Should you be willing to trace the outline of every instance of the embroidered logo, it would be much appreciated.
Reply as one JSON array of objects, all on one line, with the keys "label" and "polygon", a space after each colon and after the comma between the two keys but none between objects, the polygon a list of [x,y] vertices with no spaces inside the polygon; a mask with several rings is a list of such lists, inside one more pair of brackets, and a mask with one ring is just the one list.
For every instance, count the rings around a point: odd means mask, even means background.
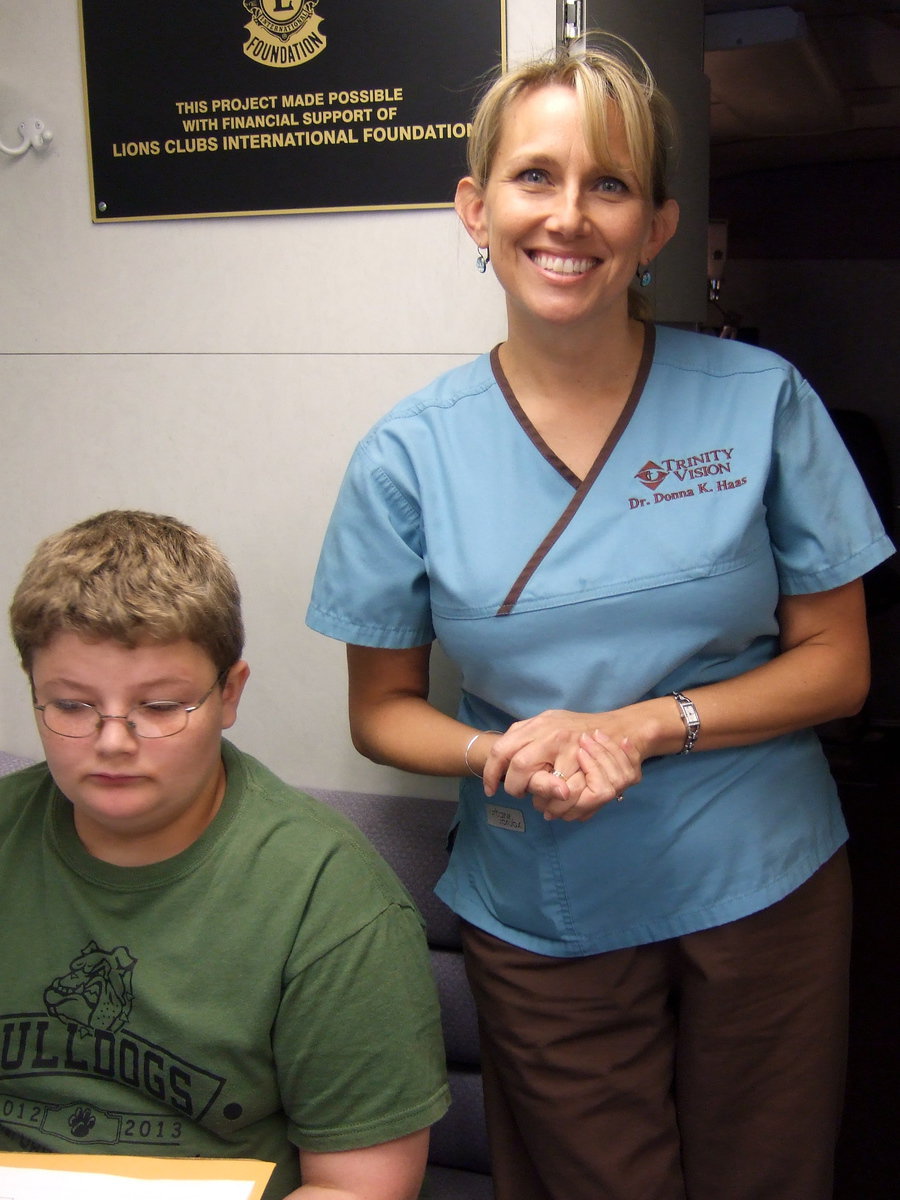
[{"label": "embroidered logo", "polygon": [[243,0],[243,6],[252,18],[245,27],[250,32],[243,48],[244,54],[260,65],[278,68],[292,67],[305,64],[326,49],[327,40],[320,30],[322,19],[315,12],[319,0]]},{"label": "embroidered logo", "polygon": [[665,479],[669,473],[653,460],[649,460],[635,475],[635,478],[639,480],[644,486],[652,490],[657,489]]},{"label": "embroidered logo", "polygon": [[[628,505],[631,510],[650,507],[663,503],[732,490],[747,484],[747,475],[734,479],[733,448],[720,447],[679,458],[664,458],[659,462],[649,459],[633,477],[654,494],[653,503],[647,497],[628,497]],[[669,491],[658,490],[666,480],[670,485]],[[672,489],[671,483],[683,485]]]}]

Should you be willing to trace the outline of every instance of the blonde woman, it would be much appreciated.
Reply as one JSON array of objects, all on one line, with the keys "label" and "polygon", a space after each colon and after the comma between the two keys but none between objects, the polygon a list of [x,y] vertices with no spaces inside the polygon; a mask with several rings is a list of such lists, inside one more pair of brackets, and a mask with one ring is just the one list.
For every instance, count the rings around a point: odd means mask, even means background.
[{"label": "blonde woman", "polygon": [[[451,857],[437,892],[463,919],[468,968],[479,1009],[496,1191],[499,1200],[818,1200],[830,1197],[833,1150],[841,1103],[849,926],[849,889],[841,807],[812,726],[859,709],[869,682],[861,577],[892,549],[820,400],[788,362],[753,347],[659,327],[642,318],[639,287],[677,226],[678,207],[665,188],[670,112],[641,59],[614,40],[605,49],[533,62],[498,79],[475,116],[468,176],[459,182],[455,205],[484,269],[488,259],[507,296],[508,334],[503,344],[404,400],[362,440],[349,467],[326,538],[307,619],[311,627],[348,643],[351,731],[357,749],[379,763],[462,780]],[[461,671],[462,694],[455,718],[429,704],[429,656],[436,638]]]}]

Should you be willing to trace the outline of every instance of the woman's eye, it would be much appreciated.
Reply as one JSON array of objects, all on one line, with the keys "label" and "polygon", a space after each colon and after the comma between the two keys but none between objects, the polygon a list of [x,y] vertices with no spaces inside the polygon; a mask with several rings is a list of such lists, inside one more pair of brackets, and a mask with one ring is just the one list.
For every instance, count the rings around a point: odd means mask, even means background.
[{"label": "woman's eye", "polygon": [[626,184],[620,179],[610,176],[605,176],[598,179],[596,187],[600,192],[613,195],[626,194],[629,190]]},{"label": "woman's eye", "polygon": [[526,183],[531,184],[540,184],[546,181],[546,174],[543,170],[536,168],[529,168],[520,173],[519,178]]}]

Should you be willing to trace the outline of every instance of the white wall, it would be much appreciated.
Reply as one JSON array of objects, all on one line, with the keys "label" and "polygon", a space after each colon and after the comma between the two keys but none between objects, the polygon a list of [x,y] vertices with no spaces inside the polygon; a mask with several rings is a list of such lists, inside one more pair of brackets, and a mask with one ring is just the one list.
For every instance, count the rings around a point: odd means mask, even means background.
[{"label": "white wall", "polygon": [[[234,564],[244,592],[248,658],[254,671],[233,738],[293,782],[449,796],[448,782],[408,777],[365,762],[348,746],[342,646],[305,630],[303,616],[322,532],[347,458],[356,439],[393,402],[440,371],[485,349],[504,335],[503,304],[495,281],[474,271],[474,251],[451,210],[188,220],[91,225],[77,5],[70,0],[4,0],[0,16],[0,141],[16,145],[18,121],[37,114],[55,135],[46,151],[0,160],[0,525],[0,593],[4,608],[38,539],[104,507],[140,507],[174,514],[214,537]],[[0,746],[20,754],[40,753],[24,681],[5,633],[0,636]],[[510,59],[515,61],[551,47],[555,33],[555,0],[507,0]]]}]

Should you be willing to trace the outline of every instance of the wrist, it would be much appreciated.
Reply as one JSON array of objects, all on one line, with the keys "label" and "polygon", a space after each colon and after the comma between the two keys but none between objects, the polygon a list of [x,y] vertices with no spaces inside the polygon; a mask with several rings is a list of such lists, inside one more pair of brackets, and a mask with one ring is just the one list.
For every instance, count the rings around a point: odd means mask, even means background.
[{"label": "wrist", "polygon": [[636,703],[631,707],[633,724],[629,734],[630,740],[638,746],[642,759],[676,755],[681,752],[685,741],[685,727],[680,715],[679,706],[670,693],[660,697]]},{"label": "wrist", "polygon": [[677,704],[680,718],[684,728],[684,737],[682,746],[678,753],[685,756],[694,749],[701,727],[700,716],[692,700],[684,694],[674,690],[671,694]]},{"label": "wrist", "polygon": [[468,739],[464,749],[463,760],[467,773],[479,778],[483,778],[484,768],[493,742],[485,735],[499,735],[500,731],[494,730],[477,731]]}]

